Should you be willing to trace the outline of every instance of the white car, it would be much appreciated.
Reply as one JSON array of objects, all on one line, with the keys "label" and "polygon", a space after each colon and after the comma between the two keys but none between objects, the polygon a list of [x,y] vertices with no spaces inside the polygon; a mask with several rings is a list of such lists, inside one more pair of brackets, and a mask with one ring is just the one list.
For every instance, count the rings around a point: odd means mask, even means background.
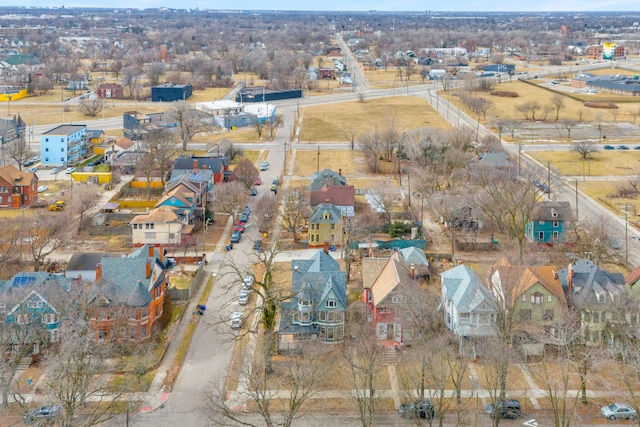
[{"label": "white car", "polygon": [[247,289],[251,289],[255,281],[254,277],[250,275],[248,275],[243,278],[243,288],[249,290]]},{"label": "white car", "polygon": [[242,327],[243,317],[243,313],[241,312],[233,312],[230,319],[230,325],[232,329],[239,329]]},{"label": "white car", "polygon": [[43,186],[39,186],[37,189],[38,194],[39,193],[42,193],[48,190],[48,186],[44,185]]},{"label": "white car", "polygon": [[247,305],[249,300],[249,291],[246,289],[242,289],[239,294],[238,299],[238,304],[241,305]]},{"label": "white car", "polygon": [[69,167],[65,170],[65,174],[70,174],[74,172],[75,172],[75,168],[73,167]]}]

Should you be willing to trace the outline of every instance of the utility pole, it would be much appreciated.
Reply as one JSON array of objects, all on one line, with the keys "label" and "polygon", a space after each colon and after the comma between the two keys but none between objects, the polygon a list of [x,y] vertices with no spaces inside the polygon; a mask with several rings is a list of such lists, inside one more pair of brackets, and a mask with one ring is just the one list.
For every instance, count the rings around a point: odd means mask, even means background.
[{"label": "utility pole", "polygon": [[578,191],[578,181],[576,178],[575,183],[575,194],[576,212],[576,221],[578,221],[579,217]]},{"label": "utility pole", "polygon": [[318,144],[317,151],[317,172],[319,172],[320,155],[320,147]]}]

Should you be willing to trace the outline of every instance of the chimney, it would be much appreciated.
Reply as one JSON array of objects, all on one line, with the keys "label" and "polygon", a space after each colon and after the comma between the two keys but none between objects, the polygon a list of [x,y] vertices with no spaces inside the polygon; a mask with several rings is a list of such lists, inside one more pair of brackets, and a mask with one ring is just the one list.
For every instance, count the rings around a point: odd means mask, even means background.
[{"label": "chimney", "polygon": [[98,263],[96,266],[96,276],[95,283],[98,284],[100,283],[102,276],[102,267],[101,263]]},{"label": "chimney", "polygon": [[570,296],[571,295],[573,294],[573,277],[574,275],[573,264],[570,262],[568,266],[567,273],[568,292]]},{"label": "chimney", "polygon": [[196,173],[198,172],[198,162],[195,158],[193,161],[193,172]]},{"label": "chimney", "polygon": [[324,245],[323,250],[324,248],[325,253],[327,253],[328,255],[329,251],[329,246],[328,242],[325,242]]},{"label": "chimney", "polygon": [[414,263],[411,263],[410,266],[410,275],[412,279],[415,279],[415,267]]},{"label": "chimney", "polygon": [[342,175],[342,170],[343,169],[339,168],[338,172],[341,177]]},{"label": "chimney", "polygon": [[150,257],[154,257],[155,255],[155,247],[153,246],[148,246],[148,256]]},{"label": "chimney", "polygon": [[552,272],[553,274],[553,278],[557,280],[558,278],[558,274],[557,270],[553,270]]},{"label": "chimney", "polygon": [[150,277],[151,269],[151,260],[147,260],[146,265],[146,273],[145,278],[149,278]]}]

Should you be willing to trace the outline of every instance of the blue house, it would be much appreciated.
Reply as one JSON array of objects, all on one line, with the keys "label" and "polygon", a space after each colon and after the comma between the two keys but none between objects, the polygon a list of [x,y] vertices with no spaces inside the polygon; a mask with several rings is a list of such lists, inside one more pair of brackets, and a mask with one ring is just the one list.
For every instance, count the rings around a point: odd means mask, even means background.
[{"label": "blue house", "polygon": [[66,295],[73,283],[78,280],[67,278],[62,275],[45,272],[20,272],[7,281],[0,281],[0,310],[8,327],[4,330],[13,336],[7,341],[11,343],[10,352],[25,351],[19,347],[27,345],[32,347],[31,354],[39,354],[41,345],[57,342],[59,338],[60,314],[55,304],[66,299]]},{"label": "blue house", "polygon": [[323,343],[333,343],[342,342],[344,335],[344,324],[347,305],[346,290],[346,276],[335,259],[324,250],[320,250],[309,260],[292,260],[292,292],[293,296],[290,301],[281,303],[280,310],[280,318],[278,330],[278,347],[280,351],[285,351],[295,349],[302,343],[311,339],[315,339]]},{"label": "blue house", "polygon": [[570,223],[575,219],[569,202],[559,201],[548,201],[537,206],[532,213],[530,219],[525,228],[525,235],[531,241],[537,243],[561,243],[565,241],[566,230],[570,227]]},{"label": "blue house", "polygon": [[87,155],[87,129],[86,125],[77,125],[63,124],[52,129],[42,134],[41,139],[41,164],[45,166],[73,166],[78,164]]}]

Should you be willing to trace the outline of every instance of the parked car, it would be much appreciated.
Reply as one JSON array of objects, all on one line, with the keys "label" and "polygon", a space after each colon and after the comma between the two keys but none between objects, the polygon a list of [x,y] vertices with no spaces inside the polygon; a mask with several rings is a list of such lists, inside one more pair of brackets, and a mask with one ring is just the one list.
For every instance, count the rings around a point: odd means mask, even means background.
[{"label": "parked car", "polygon": [[42,193],[48,190],[48,186],[44,185],[37,187],[37,192],[40,193]]},{"label": "parked car", "polygon": [[602,148],[604,148],[604,150],[615,150],[615,147],[611,145],[606,145]]},{"label": "parked car", "polygon": [[252,188],[250,194],[252,196],[256,196],[257,194],[257,190],[256,188]]},{"label": "parked car", "polygon": [[230,319],[230,325],[232,329],[239,329],[242,327],[243,317],[243,313],[241,312],[233,312]]},{"label": "parked car", "polygon": [[230,241],[232,243],[239,243],[241,239],[242,234],[238,231],[234,231],[231,236]]},{"label": "parked car", "polygon": [[628,404],[620,403],[613,403],[608,405],[601,408],[601,413],[603,417],[611,420],[622,419],[629,419],[633,420],[637,419],[637,413],[635,409]]},{"label": "parked car", "polygon": [[245,206],[242,213],[245,214],[250,215],[251,211],[250,207],[248,205],[246,206]]},{"label": "parked car", "polygon": [[27,424],[31,424],[40,423],[45,420],[51,420],[57,417],[62,413],[59,407],[54,405],[47,405],[35,410],[30,411],[24,416],[24,420]]},{"label": "parked car", "polygon": [[635,145],[633,149],[636,150],[640,150],[640,145],[637,145],[636,147]]},{"label": "parked car", "polygon": [[31,159],[27,160],[23,162],[23,167],[28,167],[34,164],[36,162]]},{"label": "parked car", "polygon": [[435,417],[435,411],[433,406],[430,401],[426,400],[418,401],[400,404],[399,411],[400,416],[404,418],[415,419],[415,418],[432,419]]},{"label": "parked car", "polygon": [[262,182],[260,177],[259,176],[255,179],[254,184],[255,185],[261,185],[261,181]]},{"label": "parked car", "polygon": [[617,148],[619,150],[629,150],[629,147],[625,145],[618,145]]},{"label": "parked car", "polygon": [[496,404],[489,404],[486,408],[486,412],[493,418],[497,417],[502,418],[515,419],[520,417],[522,413],[521,410],[521,406],[519,401],[514,399],[502,401],[502,400],[497,401]]},{"label": "parked car", "polygon": [[243,278],[243,288],[248,290],[251,289],[255,281],[255,279],[252,275],[248,275]]},{"label": "parked car", "polygon": [[240,216],[240,217],[239,221],[243,223],[244,223],[248,222],[249,216],[248,214],[244,213]]},{"label": "parked car", "polygon": [[263,162],[260,167],[260,171],[266,171],[267,169],[268,164],[265,163],[267,162]]},{"label": "parked car", "polygon": [[238,232],[243,233],[245,229],[245,224],[241,222],[239,222],[236,226],[234,231],[240,231]]},{"label": "parked car", "polygon": [[60,168],[56,167],[54,167],[51,171],[52,174],[57,174],[60,170]]},{"label": "parked car", "polygon": [[39,168],[35,166],[33,167],[32,167],[28,169],[27,168],[27,172],[30,172],[35,173],[38,169]]},{"label": "parked car", "polygon": [[238,299],[238,304],[241,305],[246,305],[248,304],[249,296],[249,291],[246,289],[242,289],[239,294]]},{"label": "parked car", "polygon": [[254,250],[260,252],[262,249],[262,240],[260,239],[258,239],[254,241]]},{"label": "parked car", "polygon": [[73,167],[69,167],[65,170],[65,174],[70,174],[74,172],[75,172],[75,168]]}]

